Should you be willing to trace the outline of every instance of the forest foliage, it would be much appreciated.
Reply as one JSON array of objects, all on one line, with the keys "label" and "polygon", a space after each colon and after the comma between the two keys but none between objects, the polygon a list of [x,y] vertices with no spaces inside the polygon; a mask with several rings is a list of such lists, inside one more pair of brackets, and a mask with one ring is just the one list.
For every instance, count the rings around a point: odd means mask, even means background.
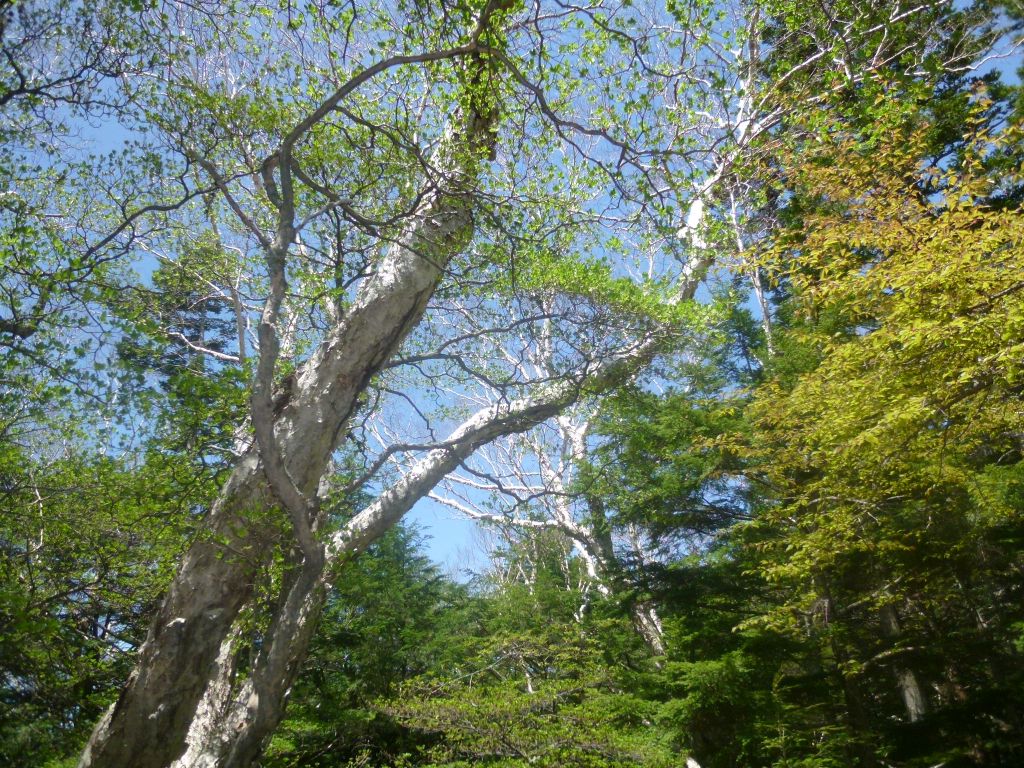
[{"label": "forest foliage", "polygon": [[[302,615],[320,616],[315,634],[290,646],[287,707],[248,765],[355,768],[520,766],[766,768],[1017,766],[1024,760],[1024,100],[1016,77],[1022,9],[1015,3],[706,2],[554,4],[476,2],[219,4],[197,15],[183,3],[0,2],[0,497],[0,762],[12,766],[73,766],[104,712],[139,675],[140,648],[160,630],[165,595],[195,551],[244,563],[245,594],[219,648],[233,656],[226,690],[260,678],[295,589],[314,560],[302,527],[328,556]],[[332,445],[328,470],[309,480],[273,463],[275,420],[297,408],[303,372],[370,303],[361,286],[406,279],[385,271],[424,221],[445,235],[416,252],[438,269],[395,326],[386,358],[368,363]],[[362,516],[444,464],[422,493],[480,522],[487,564],[460,573],[430,561],[417,527],[400,522],[354,546]],[[250,456],[262,461],[271,505],[249,505],[219,527],[212,524]],[[378,92],[348,90],[349,43],[395,71]],[[654,18],[685,30],[699,63],[676,81],[658,66],[686,56]],[[92,150],[89,125],[116,134],[117,150]],[[732,53],[732,82],[707,60]],[[296,517],[288,490],[310,509]]]}]

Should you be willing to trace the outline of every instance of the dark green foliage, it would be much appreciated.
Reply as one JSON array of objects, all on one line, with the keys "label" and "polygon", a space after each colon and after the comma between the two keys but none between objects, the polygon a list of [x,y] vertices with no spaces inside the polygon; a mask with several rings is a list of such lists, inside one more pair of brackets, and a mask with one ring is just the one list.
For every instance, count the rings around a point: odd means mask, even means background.
[{"label": "dark green foliage", "polygon": [[184,487],[174,481],[171,463],[158,456],[139,468],[112,459],[69,456],[44,464],[9,449],[0,460],[0,501],[4,512],[0,520],[0,761],[9,766],[34,766],[75,752],[131,667],[132,653],[142,641],[158,597],[169,579],[188,530],[189,505],[209,492],[206,488]]},{"label": "dark green foliage", "polygon": [[453,669],[434,669],[407,684],[389,707],[401,720],[439,740],[410,756],[414,764],[436,766],[586,766],[590,768],[667,767],[677,760],[662,730],[655,725],[657,706],[644,691],[656,672],[650,658],[618,607],[591,595],[587,609],[580,591],[579,567],[562,537],[547,533],[518,541],[500,555],[490,581],[474,623],[462,629],[464,653]]},{"label": "dark green foliage", "polygon": [[450,581],[417,550],[423,539],[412,529],[400,526],[392,531],[356,561],[345,566],[331,595],[301,680],[294,691],[288,713],[263,762],[268,766],[327,766],[400,764],[401,756],[431,742],[394,718],[382,703],[397,697],[402,683],[429,670],[455,675],[463,659],[464,633],[473,620],[475,602],[465,588]]},{"label": "dark green foliage", "polygon": [[741,403],[677,394],[661,397],[635,390],[623,392],[611,401],[599,430],[608,440],[596,453],[586,482],[589,492],[601,497],[606,507],[613,512],[616,524],[640,523],[656,537],[690,537],[710,535],[743,517],[742,500],[738,498],[732,474],[738,467],[737,461],[719,443],[720,438],[742,428]]}]

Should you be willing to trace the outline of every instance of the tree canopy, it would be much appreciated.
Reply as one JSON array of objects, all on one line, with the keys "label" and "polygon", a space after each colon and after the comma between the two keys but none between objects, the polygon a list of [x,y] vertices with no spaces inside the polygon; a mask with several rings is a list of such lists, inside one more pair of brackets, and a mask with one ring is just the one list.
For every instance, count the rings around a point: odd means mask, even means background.
[{"label": "tree canopy", "polygon": [[[582,4],[510,0],[230,2],[19,0],[0,4],[0,753],[7,765],[194,767],[289,766],[1012,766],[1022,759],[1022,341],[1024,337],[1019,6],[1009,2],[598,1]],[[423,556],[421,535],[401,519],[426,500],[477,522],[490,543],[481,572],[453,578]]]}]

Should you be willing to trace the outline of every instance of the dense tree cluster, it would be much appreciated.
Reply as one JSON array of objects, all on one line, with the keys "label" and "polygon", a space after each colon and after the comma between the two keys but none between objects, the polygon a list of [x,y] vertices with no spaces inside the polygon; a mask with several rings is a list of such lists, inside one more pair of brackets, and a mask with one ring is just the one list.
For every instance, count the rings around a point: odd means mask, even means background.
[{"label": "dense tree cluster", "polygon": [[[1024,764],[1024,102],[1016,77],[1022,24],[1017,3],[731,0],[248,2],[0,0],[0,762],[14,766],[445,768],[555,766],[1001,767]],[[426,498],[478,522],[488,541],[486,566],[459,579],[430,562],[404,514]]]}]

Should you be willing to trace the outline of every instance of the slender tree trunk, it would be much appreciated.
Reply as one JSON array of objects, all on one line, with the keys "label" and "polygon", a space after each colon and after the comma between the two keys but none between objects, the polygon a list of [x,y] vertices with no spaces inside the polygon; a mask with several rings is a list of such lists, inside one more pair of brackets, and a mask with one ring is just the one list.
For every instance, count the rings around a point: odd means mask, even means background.
[{"label": "slender tree trunk", "polygon": [[[871,735],[871,719],[855,680],[843,670],[850,657],[835,638],[829,640],[835,664],[834,673],[840,681],[845,707],[846,720],[853,739],[850,749],[850,754],[859,768],[875,768],[879,765]],[[828,611],[832,611],[832,600],[828,599]]]},{"label": "slender tree trunk", "polygon": [[[586,531],[586,538],[597,562],[601,564],[604,579],[610,582],[610,594],[626,592],[623,599],[634,629],[643,641],[652,656],[656,658],[664,655],[666,650],[662,625],[654,601],[643,597],[638,597],[624,581],[622,567],[616,555],[609,525],[602,501],[594,496],[587,499],[591,520],[591,530]],[[638,542],[633,541],[635,550]]]},{"label": "slender tree trunk", "polygon": [[[845,720],[852,739],[847,749],[851,760],[851,764],[863,768],[877,768],[879,763],[872,734],[870,714],[859,689],[855,678],[846,671],[851,657],[833,631],[828,630],[827,645],[832,657],[831,675],[838,681],[843,697]],[[821,575],[814,579],[815,590],[822,596],[821,606],[826,626],[837,614],[835,604],[826,581]]]},{"label": "slender tree trunk", "polygon": [[[917,676],[914,671],[904,664],[898,664],[893,667],[893,672],[901,698],[903,702],[909,722],[913,723],[922,720],[927,712],[927,700]],[[883,633],[890,639],[898,638],[902,633],[898,617],[895,608],[889,603],[880,608],[879,612]]]},{"label": "slender tree trunk", "polygon": [[629,605],[629,609],[632,622],[634,628],[644,641],[652,656],[657,657],[663,656],[666,652],[663,630],[655,604],[651,600],[633,599]]}]

